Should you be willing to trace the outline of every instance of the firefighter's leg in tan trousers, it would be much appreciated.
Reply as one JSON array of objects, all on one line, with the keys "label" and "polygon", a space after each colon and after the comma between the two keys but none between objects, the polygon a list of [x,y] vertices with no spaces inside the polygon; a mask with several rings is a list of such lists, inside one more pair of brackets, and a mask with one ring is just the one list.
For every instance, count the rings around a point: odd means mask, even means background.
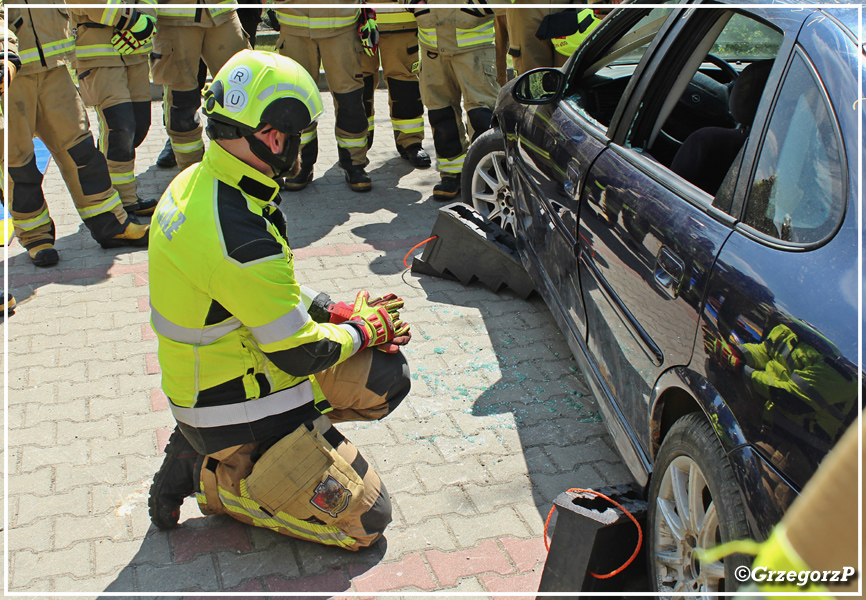
[{"label": "firefighter's leg in tan trousers", "polygon": [[216,27],[173,26],[160,23],[154,43],[154,53],[160,56],[153,63],[153,77],[155,82],[164,86],[164,116],[165,124],[177,161],[178,166],[181,170],[202,160],[204,149],[202,134],[203,129],[198,111],[201,105],[201,93],[198,86],[199,60],[203,60],[212,74],[217,73],[227,60],[237,52],[250,46],[235,13],[230,20]]},{"label": "firefighter's leg in tan trousers", "polygon": [[96,241],[104,241],[124,232],[129,218],[123,209],[119,195],[112,187],[105,159],[95,146],[85,108],[66,68],[58,67],[45,72],[17,77],[8,90],[9,120],[9,154],[8,161],[10,210],[15,228],[15,234],[24,248],[32,250],[55,241],[55,231],[42,190],[42,175],[37,168],[33,143],[34,134],[42,140],[53,156],[80,216]]},{"label": "firefighter's leg in tan trousers", "polygon": [[149,67],[146,61],[131,66],[97,67],[78,72],[80,92],[85,105],[95,107],[99,117],[99,149],[105,155],[113,186],[119,193],[124,207],[135,205],[138,201],[137,188],[134,171],[135,163],[135,150],[147,135],[150,125],[150,92]]},{"label": "firefighter's leg in tan trousers", "polygon": [[450,57],[446,57],[433,52],[422,50],[421,92],[433,132],[439,172],[443,176],[461,174],[466,150],[469,144],[460,108],[462,98],[473,139],[488,129],[492,118],[492,111],[499,88],[496,82],[495,47],[490,45]]},{"label": "firefighter's leg in tan trousers", "polygon": [[494,21],[495,36],[496,56],[497,83],[502,87],[507,81],[507,58],[509,47],[509,29],[507,23],[507,15],[504,9],[497,9]]},{"label": "firefighter's leg in tan trousers", "polygon": [[516,76],[540,67],[559,67],[563,65],[568,57],[556,51],[550,40],[539,40],[535,35],[544,17],[549,13],[551,9],[527,8],[507,9],[508,19],[509,55],[511,55]]},{"label": "firefighter's leg in tan trousers", "polygon": [[[350,28],[333,37],[312,39],[282,34],[277,45],[280,53],[295,60],[305,68],[317,83],[320,61],[335,104],[335,133],[340,164],[344,167],[355,165],[366,166],[366,159],[368,123],[363,102],[362,46],[355,30]],[[301,147],[301,166],[313,165],[317,159],[318,147],[316,128],[315,124],[302,132]]]},{"label": "firefighter's leg in tan trousers", "polygon": [[385,486],[354,445],[333,427],[332,423],[357,420],[378,420],[390,413],[408,394],[410,387],[409,368],[402,353],[388,354],[370,348],[315,377],[334,410],[276,442],[262,453],[258,443],[238,446],[201,458],[197,498],[203,514],[227,514],[244,523],[273,530],[284,535],[354,551],[372,544],[380,537],[391,520],[391,502]]},{"label": "firefighter's leg in tan trousers", "polygon": [[418,73],[420,69],[417,34],[415,30],[382,34],[379,48],[384,76],[389,93],[389,108],[396,146],[404,149],[424,141],[424,106],[421,100]]}]

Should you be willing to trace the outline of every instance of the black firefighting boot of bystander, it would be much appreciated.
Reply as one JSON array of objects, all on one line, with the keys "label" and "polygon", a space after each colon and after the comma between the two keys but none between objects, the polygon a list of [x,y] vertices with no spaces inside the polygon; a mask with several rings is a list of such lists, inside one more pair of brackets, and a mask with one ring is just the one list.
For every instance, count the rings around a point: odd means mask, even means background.
[{"label": "black firefighting boot of bystander", "polygon": [[165,450],[166,455],[162,465],[155,475],[149,493],[148,507],[152,523],[159,529],[170,529],[176,526],[179,519],[180,507],[186,497],[195,493],[195,466],[199,455],[183,435],[177,426],[170,437]]}]

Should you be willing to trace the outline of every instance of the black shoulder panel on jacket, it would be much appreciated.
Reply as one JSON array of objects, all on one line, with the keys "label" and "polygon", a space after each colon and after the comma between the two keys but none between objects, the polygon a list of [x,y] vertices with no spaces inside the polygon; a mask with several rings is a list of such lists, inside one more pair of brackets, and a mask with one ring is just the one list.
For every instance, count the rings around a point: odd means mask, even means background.
[{"label": "black shoulder panel on jacket", "polygon": [[265,258],[284,255],[283,248],[268,230],[266,219],[251,212],[241,191],[221,181],[218,181],[217,202],[221,231],[227,254],[242,265]]}]

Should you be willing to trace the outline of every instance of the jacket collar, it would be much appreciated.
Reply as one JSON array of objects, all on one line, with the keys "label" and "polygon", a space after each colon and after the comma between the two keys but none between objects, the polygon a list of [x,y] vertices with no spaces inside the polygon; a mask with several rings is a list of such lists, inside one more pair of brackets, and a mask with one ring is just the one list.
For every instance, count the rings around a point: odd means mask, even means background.
[{"label": "jacket collar", "polygon": [[267,176],[251,166],[245,163],[227,151],[216,142],[212,142],[205,153],[203,160],[203,166],[219,180],[239,189],[259,205],[264,206],[270,203],[279,194],[279,186],[275,180]]}]

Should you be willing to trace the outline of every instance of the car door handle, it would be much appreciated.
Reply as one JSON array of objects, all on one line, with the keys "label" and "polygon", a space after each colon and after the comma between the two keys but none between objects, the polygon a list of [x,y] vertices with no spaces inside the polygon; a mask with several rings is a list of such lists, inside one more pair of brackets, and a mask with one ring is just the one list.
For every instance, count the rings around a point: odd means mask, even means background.
[{"label": "car door handle", "polygon": [[656,263],[654,274],[655,281],[666,291],[673,297],[677,297],[685,269],[682,260],[675,254],[667,248],[663,246],[658,253]]}]

